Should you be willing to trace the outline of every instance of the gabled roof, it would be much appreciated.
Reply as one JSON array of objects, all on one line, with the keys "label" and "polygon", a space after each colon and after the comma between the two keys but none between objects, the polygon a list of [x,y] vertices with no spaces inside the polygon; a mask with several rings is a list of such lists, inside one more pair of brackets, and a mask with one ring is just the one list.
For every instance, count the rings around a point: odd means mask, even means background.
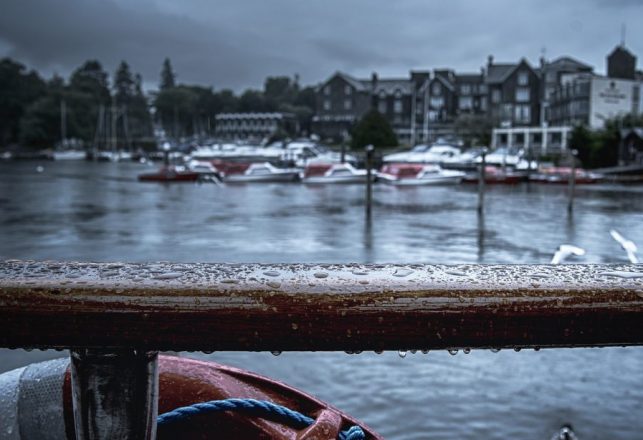
[{"label": "gabled roof", "polygon": [[588,69],[593,70],[593,66],[584,63],[572,57],[568,56],[561,56],[552,61],[550,61],[546,66],[567,65],[572,65],[576,68],[582,70]]},{"label": "gabled roof", "polygon": [[500,83],[504,81],[516,68],[519,64],[493,64],[489,66],[487,68],[485,83]]},{"label": "gabled roof", "polygon": [[370,86],[370,80],[360,80],[353,77],[343,72],[337,71],[327,79],[327,80],[320,84],[319,89],[323,88],[329,82],[336,77],[339,77],[350,85],[358,91],[368,91]]},{"label": "gabled roof", "polygon": [[440,82],[447,88],[451,91],[455,90],[454,84],[446,77],[441,73],[443,72],[435,72],[434,79]]},{"label": "gabled roof", "polygon": [[498,64],[492,64],[487,67],[487,72],[485,82],[489,84],[495,84],[504,82],[519,66],[524,65],[531,70],[534,71],[534,70],[524,58],[518,63]]},{"label": "gabled roof", "polygon": [[[404,94],[412,94],[413,86],[413,82],[409,79],[378,79],[375,89],[375,93],[379,94],[383,92],[387,94],[394,94],[398,90]],[[371,83],[370,81],[366,82],[370,85]]]}]

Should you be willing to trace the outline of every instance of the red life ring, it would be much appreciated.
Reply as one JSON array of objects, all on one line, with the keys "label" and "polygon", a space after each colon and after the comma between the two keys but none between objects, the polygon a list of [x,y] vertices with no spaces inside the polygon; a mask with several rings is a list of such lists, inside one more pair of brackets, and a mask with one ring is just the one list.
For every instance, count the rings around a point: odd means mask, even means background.
[{"label": "red life ring", "polygon": [[[195,403],[232,398],[247,398],[270,401],[314,418],[315,423],[303,430],[297,430],[263,419],[227,412],[197,415],[189,420],[158,427],[157,439],[274,439],[307,440],[336,439],[339,432],[353,425],[360,425],[369,440],[383,438],[355,419],[319,400],[285,384],[243,370],[214,363],[171,356],[159,356],[159,392],[158,413],[162,414],[183,406],[188,406]],[[68,359],[58,359],[28,366],[0,375],[0,440],[51,439],[75,439],[71,392],[71,379]]]}]

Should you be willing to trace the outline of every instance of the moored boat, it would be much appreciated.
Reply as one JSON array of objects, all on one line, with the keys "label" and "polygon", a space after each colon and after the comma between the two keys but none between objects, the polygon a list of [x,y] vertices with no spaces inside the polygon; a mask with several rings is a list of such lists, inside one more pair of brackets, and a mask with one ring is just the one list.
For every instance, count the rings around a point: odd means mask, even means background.
[{"label": "moored boat", "polygon": [[[551,167],[540,169],[537,173],[533,174],[529,177],[530,181],[538,183],[555,184],[566,184],[569,182],[572,171],[571,167]],[[575,184],[593,184],[600,181],[601,175],[580,168],[575,170],[574,177]]]},{"label": "moored boat", "polygon": [[396,164],[386,164],[378,174],[378,179],[383,182],[388,184],[400,186],[439,185],[457,184],[461,182],[465,175],[463,172],[452,170],[445,170],[437,165],[428,165],[414,164],[398,163]]},{"label": "moored boat", "polygon": [[85,160],[87,156],[86,152],[82,150],[58,150],[53,152],[53,159],[57,161],[68,160]]},{"label": "moored boat", "polygon": [[358,169],[347,163],[316,163],[307,166],[302,175],[302,181],[309,184],[344,183],[366,183],[367,179],[367,171],[362,169]]},{"label": "moored boat", "polygon": [[[521,172],[516,172],[511,169],[494,166],[485,166],[485,178],[484,180],[486,184],[516,184],[526,179],[526,175]],[[479,183],[479,173],[470,173],[465,176],[463,180],[466,183]]]},{"label": "moored boat", "polygon": [[221,173],[224,182],[229,183],[250,183],[292,182],[298,180],[300,171],[299,169],[291,168],[278,168],[267,162],[261,163],[224,163],[217,166]]},{"label": "moored boat", "polygon": [[194,182],[200,179],[201,174],[198,172],[190,170],[183,166],[166,165],[154,172],[143,173],[138,175],[138,180],[145,182]]}]

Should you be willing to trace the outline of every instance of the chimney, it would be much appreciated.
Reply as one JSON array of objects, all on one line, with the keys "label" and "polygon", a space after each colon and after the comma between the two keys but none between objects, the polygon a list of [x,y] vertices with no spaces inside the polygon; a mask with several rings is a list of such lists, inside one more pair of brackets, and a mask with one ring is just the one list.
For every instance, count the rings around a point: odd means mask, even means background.
[{"label": "chimney", "polygon": [[489,55],[488,58],[487,62],[487,66],[490,67],[493,65],[494,58],[493,55]]},{"label": "chimney", "polygon": [[378,99],[376,91],[378,82],[378,76],[376,72],[372,72],[371,83],[371,108],[376,110],[377,106],[377,101]]}]

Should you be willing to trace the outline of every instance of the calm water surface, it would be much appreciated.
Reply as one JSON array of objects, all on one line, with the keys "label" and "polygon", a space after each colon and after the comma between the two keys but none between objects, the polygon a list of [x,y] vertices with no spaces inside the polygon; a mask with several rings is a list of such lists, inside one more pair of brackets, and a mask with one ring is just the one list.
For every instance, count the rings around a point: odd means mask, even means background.
[{"label": "calm water surface", "polygon": [[[592,263],[627,262],[625,255],[608,234],[611,227],[643,245],[643,187],[579,186],[573,217],[567,214],[565,187],[552,186],[488,187],[485,218],[476,215],[477,198],[474,186],[410,188],[375,187],[372,223],[365,223],[362,186],[308,186],[293,184],[220,186],[187,184],[171,185],[144,184],[134,181],[137,173],[149,168],[138,164],[41,163],[45,171],[37,173],[35,162],[0,164],[0,258],[111,261],[292,262],[547,263],[560,243],[571,243],[587,249],[587,256],[574,261]],[[211,359],[268,375],[301,388],[356,416],[390,439],[498,438],[547,439],[564,423],[572,423],[582,439],[643,439],[643,388],[641,384],[643,357],[642,348],[604,348],[489,353],[481,351],[451,356],[446,351],[400,358],[396,353],[349,355],[337,353],[285,353],[277,358],[267,353],[190,353],[185,356]],[[62,353],[0,350],[0,372],[42,359],[56,357]]]}]

